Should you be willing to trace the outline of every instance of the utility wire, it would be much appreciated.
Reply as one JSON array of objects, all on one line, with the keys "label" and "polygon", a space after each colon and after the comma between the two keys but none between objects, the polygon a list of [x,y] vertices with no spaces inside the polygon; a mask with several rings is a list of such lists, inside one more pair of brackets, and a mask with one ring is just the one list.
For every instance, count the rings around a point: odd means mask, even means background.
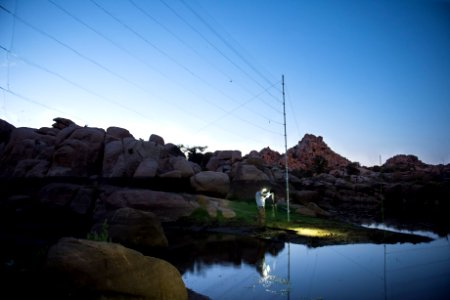
[{"label": "utility wire", "polygon": [[[268,83],[270,84],[271,82],[244,57],[220,34],[198,13],[188,4],[183,0],[179,1],[192,12],[210,31],[218,38],[230,49],[245,63],[256,73],[261,77]],[[252,78],[256,84],[257,83],[260,87],[264,88],[259,82],[252,77]],[[280,99],[276,98],[275,99],[279,101],[279,100]],[[247,74],[246,71],[245,74]]]},{"label": "utility wire", "polygon": [[[172,57],[151,42],[146,38],[140,34],[135,30],[119,19],[106,9],[95,1],[96,0],[91,0],[92,4],[93,3],[100,9],[116,21],[141,39],[146,43],[163,55],[182,68],[188,72],[193,76],[197,78],[206,83],[208,83],[207,82],[197,75],[187,67],[180,63]],[[212,101],[204,99],[206,101],[212,105],[225,112],[227,112],[225,109],[216,103]],[[250,122],[246,120],[245,120],[245,122]],[[238,118],[240,117],[235,116]],[[257,126],[259,125],[254,125]]]},{"label": "utility wire", "polygon": [[[222,27],[218,21],[210,14],[209,14],[207,10],[205,9],[197,2],[197,6],[200,7],[207,16],[214,21],[215,21],[215,24],[220,27],[220,29],[228,35],[229,40],[230,40],[239,46],[241,50],[246,53],[248,57],[252,58],[252,56],[246,51],[244,47],[237,42],[230,33],[226,31],[223,26]],[[268,83],[272,82],[269,80],[264,75],[261,77],[265,78]],[[277,76],[275,76],[269,72],[270,77],[274,78]],[[283,91],[279,88],[277,88],[278,92],[280,93]],[[278,99],[279,102],[283,102],[282,101]],[[258,70],[257,73],[260,73]]]},{"label": "utility wire", "polygon": [[[126,48],[121,45],[99,31],[71,13],[58,4],[51,0],[47,0],[52,4],[59,9],[71,17],[76,21],[89,29],[106,40],[119,49],[123,51],[131,57],[148,67],[151,70],[156,72],[167,79],[172,80],[168,75],[156,69],[146,61],[142,59],[135,55]],[[196,96],[198,96],[195,92],[178,82],[179,85],[187,90]],[[170,104],[180,110],[179,106],[170,101],[166,100],[166,103]],[[203,120],[201,117],[190,114],[199,120]]]},{"label": "utility wire", "polygon": [[[210,122],[203,127],[198,130],[197,133],[207,128],[212,125],[228,116],[244,106],[258,98],[260,95],[265,93],[271,88],[280,82],[277,82],[266,88],[261,92],[259,94],[255,95],[246,101],[228,111],[224,114],[218,118]],[[263,127],[255,124],[245,119],[241,118],[238,118],[241,120],[249,124],[257,127],[266,131],[277,135],[281,135],[281,133],[270,130]],[[283,124],[281,123],[277,123],[281,125]]]},{"label": "utility wire", "polygon": [[[84,59],[95,65],[110,74],[142,90],[147,93],[154,95],[153,93],[144,87],[129,80],[121,75],[114,72],[108,68],[99,63],[83,54],[72,47],[62,42],[56,38],[44,31],[31,24],[25,20],[14,14],[0,4],[0,8],[12,15],[18,20],[27,26],[31,28],[50,39]],[[53,72],[53,74],[71,83],[77,85],[69,80],[68,80],[60,75]],[[202,121],[204,119],[191,113],[191,115]],[[135,112],[142,116],[146,117],[140,113],[129,108],[127,109]],[[169,101],[165,101],[175,106],[179,109],[180,108]],[[106,98],[97,94],[95,95],[102,98]],[[113,103],[120,105],[117,101]],[[46,69],[41,66],[39,66],[42,69]],[[39,65],[35,64],[36,68]],[[3,47],[3,49],[8,50]],[[82,89],[86,91],[83,87]],[[91,93],[93,91],[88,91]],[[46,70],[47,72],[50,70]]]},{"label": "utility wire", "polygon": [[151,15],[148,11],[144,9],[140,6],[136,4],[136,2],[132,0],[128,0],[133,6],[149,19],[156,23],[183,45],[188,48],[192,51],[199,57],[205,61],[211,66],[215,69],[219,71],[223,76],[227,78],[228,81],[232,81],[232,77],[219,68],[207,59],[201,54],[193,47],[186,42],[161,22]]},{"label": "utility wire", "polygon": [[[188,73],[192,76],[198,79],[206,84],[211,87],[214,88],[214,87],[199,76],[190,69],[181,63],[164,51],[158,47],[141,34],[128,25],[124,22],[115,16],[109,11],[102,6],[94,0],[90,0],[91,2],[125,28],[131,32],[159,53],[177,65]],[[225,110],[216,103],[212,101],[206,101],[216,107],[222,110]]]},{"label": "utility wire", "polygon": [[34,104],[56,112],[60,113],[64,115],[72,116],[77,119],[79,119],[85,121],[85,120],[61,110],[45,104],[41,102],[37,101],[22,95],[7,88],[0,86],[0,89],[6,92],[23,100]]},{"label": "utility wire", "polygon": [[[263,86],[247,72],[232,60],[207,38],[197,29],[193,26],[175,10],[163,0],[160,0],[166,7],[190,28],[195,32],[213,48],[228,61],[234,66],[242,72],[253,81],[262,88],[266,88]],[[270,103],[266,101],[260,100],[272,109],[277,112],[281,114],[282,114],[281,110],[275,107]]]},{"label": "utility wire", "polygon": [[[157,24],[161,27],[178,41],[195,53],[198,57],[207,62],[208,64],[221,73],[229,80],[227,81],[234,82],[230,76],[213,64],[202,55],[193,47],[187,43],[182,39],[175,33],[162,23],[160,22],[144,9],[138,5],[132,0],[128,0],[133,6],[149,19]],[[231,97],[227,95],[223,92],[214,87],[213,88],[219,91],[223,95],[236,103],[240,102]],[[253,94],[247,87],[243,86],[238,82],[237,82],[239,86],[243,87],[249,94]],[[270,122],[277,123],[277,122],[267,117],[266,118]],[[254,114],[258,114],[251,110],[247,110]],[[258,97],[263,94],[258,94]],[[206,83],[210,86],[212,85]]]},{"label": "utility wire", "polygon": [[2,49],[14,57],[26,63],[27,64],[39,69],[61,79],[66,82],[90,94],[94,96],[102,99],[106,101],[136,114],[146,119],[152,120],[139,111],[138,111],[128,107],[116,101],[101,95],[91,90],[86,88],[67,78],[38,64],[16,54],[12,52],[4,47],[0,45],[1,50]]},{"label": "utility wire", "polygon": [[0,3],[0,8],[12,15],[18,20],[24,24],[29,27],[50,39],[67,49],[74,53],[78,56],[86,60],[95,65],[106,72],[140,89],[149,93],[154,94],[149,91],[144,87],[131,81],[125,77],[115,72],[101,64],[89,57],[88,57],[72,47],[66,44],[44,31],[31,24],[25,20],[10,11],[4,7]]},{"label": "utility wire", "polygon": [[294,122],[296,126],[298,136],[300,137],[300,133],[299,124],[298,124],[294,108],[289,94],[289,90],[287,89],[286,93],[288,97],[287,97],[290,107],[291,114],[294,120]]}]

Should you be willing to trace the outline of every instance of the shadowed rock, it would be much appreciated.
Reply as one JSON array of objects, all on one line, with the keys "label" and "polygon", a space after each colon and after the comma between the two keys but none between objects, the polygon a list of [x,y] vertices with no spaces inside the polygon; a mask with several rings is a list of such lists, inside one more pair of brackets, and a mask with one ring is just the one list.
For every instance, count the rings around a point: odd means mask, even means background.
[{"label": "shadowed rock", "polygon": [[60,295],[61,299],[71,296],[76,298],[93,299],[175,299],[186,300],[188,296],[184,283],[178,270],[172,265],[164,260],[142,255],[141,253],[118,244],[71,238],[62,238],[49,249],[46,262],[45,269],[49,277],[48,282],[56,295]]}]

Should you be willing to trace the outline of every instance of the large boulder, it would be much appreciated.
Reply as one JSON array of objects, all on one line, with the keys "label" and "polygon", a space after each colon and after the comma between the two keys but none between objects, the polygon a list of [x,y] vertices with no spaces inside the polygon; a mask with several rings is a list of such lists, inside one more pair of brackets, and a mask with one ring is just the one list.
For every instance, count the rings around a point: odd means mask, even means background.
[{"label": "large boulder", "polygon": [[48,173],[49,176],[83,176],[98,175],[101,169],[101,160],[103,152],[105,133],[103,129],[84,127],[77,127],[72,125],[65,128],[56,136],[56,147],[53,156],[52,165]]},{"label": "large boulder", "polygon": [[[127,137],[120,140],[111,141],[105,145],[103,163],[102,173],[104,177],[132,177],[136,172],[140,164],[146,159],[153,160],[159,162],[162,146],[158,145],[153,142],[145,142],[141,140],[136,140],[131,137]],[[143,170],[141,169],[138,174]]]},{"label": "large boulder", "polygon": [[[272,186],[273,182],[269,176],[265,172],[254,165],[242,162],[234,163],[230,175],[231,181],[229,193],[227,194],[227,198],[232,199],[254,199],[256,191],[260,189],[264,186]],[[271,172],[268,168],[266,171]]]},{"label": "large boulder", "polygon": [[141,253],[118,244],[71,238],[62,238],[49,249],[45,266],[45,270],[48,277],[49,290],[51,289],[55,297],[66,298],[69,294],[75,299],[176,299],[184,300],[188,298],[188,294],[186,288],[179,272],[173,265],[161,259],[145,256]]},{"label": "large boulder", "polygon": [[205,167],[207,171],[208,170],[211,171],[224,172],[228,172],[231,168],[232,164],[233,164],[238,161],[241,160],[242,156],[241,152],[237,150],[224,150],[222,151],[215,151],[210,158]]},{"label": "large boulder", "polygon": [[[17,176],[30,177],[36,174],[39,176],[47,174],[48,167],[54,151],[55,137],[53,136],[40,133],[35,129],[22,127],[11,130],[7,144],[3,148],[2,155],[0,158],[0,174],[3,176],[9,176],[13,175]],[[21,161],[29,160],[25,162]]]},{"label": "large boulder", "polygon": [[[190,215],[198,206],[198,203],[186,200],[181,194],[141,189],[121,189],[113,192],[104,199],[104,208],[107,212],[121,208],[129,207],[145,211],[149,211],[155,214],[161,222],[171,221],[175,221],[181,217]],[[99,209],[99,214],[104,213]],[[102,217],[98,215],[97,219]]]},{"label": "large boulder", "polygon": [[[152,213],[128,207],[120,208],[110,213],[106,220],[107,224],[108,234],[112,242],[117,242],[127,247],[139,250],[144,250],[156,248],[164,248],[168,246],[168,242],[160,222],[156,216]],[[98,223],[93,227],[92,231],[99,233],[103,223]]]},{"label": "large boulder", "polygon": [[67,209],[76,214],[81,215],[86,215],[91,212],[91,208],[95,197],[94,189],[82,185],[66,183],[51,183],[41,188],[38,194],[39,203],[43,206],[51,208]]},{"label": "large boulder", "polygon": [[228,192],[230,187],[230,183],[229,176],[225,173],[209,171],[205,171],[196,174],[190,178],[190,182],[195,192],[220,196],[226,196]]}]

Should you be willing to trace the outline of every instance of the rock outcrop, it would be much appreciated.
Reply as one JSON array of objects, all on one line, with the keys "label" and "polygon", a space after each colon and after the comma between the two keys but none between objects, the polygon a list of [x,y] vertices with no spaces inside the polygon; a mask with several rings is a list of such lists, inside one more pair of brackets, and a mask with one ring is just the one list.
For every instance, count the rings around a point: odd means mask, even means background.
[{"label": "rock outcrop", "polygon": [[[310,134],[306,134],[297,145],[290,149],[288,149],[288,165],[291,170],[301,169],[302,170],[312,170],[323,158],[323,162],[329,170],[334,169],[348,165],[350,161],[331,150],[321,136],[316,137],[315,135]],[[284,165],[283,161],[279,162]]]}]

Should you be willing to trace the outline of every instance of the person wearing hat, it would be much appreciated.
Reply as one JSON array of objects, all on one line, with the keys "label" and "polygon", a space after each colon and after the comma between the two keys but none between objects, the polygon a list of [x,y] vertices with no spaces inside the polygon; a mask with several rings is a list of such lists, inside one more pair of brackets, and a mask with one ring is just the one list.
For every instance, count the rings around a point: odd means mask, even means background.
[{"label": "person wearing hat", "polygon": [[265,201],[271,197],[274,199],[274,193],[269,190],[268,188],[264,187],[262,189],[257,191],[255,195],[255,198],[258,211],[258,226],[260,227],[264,227],[265,225]]}]

